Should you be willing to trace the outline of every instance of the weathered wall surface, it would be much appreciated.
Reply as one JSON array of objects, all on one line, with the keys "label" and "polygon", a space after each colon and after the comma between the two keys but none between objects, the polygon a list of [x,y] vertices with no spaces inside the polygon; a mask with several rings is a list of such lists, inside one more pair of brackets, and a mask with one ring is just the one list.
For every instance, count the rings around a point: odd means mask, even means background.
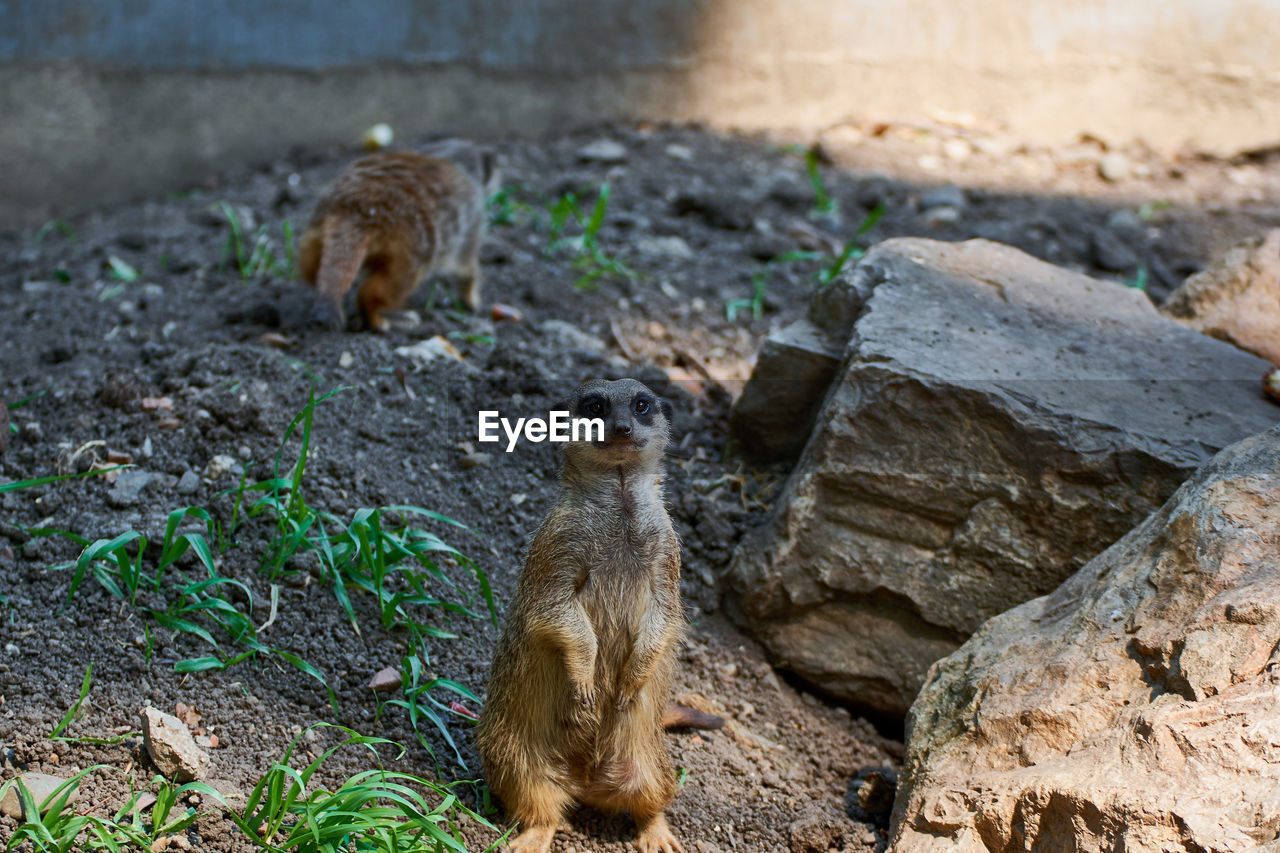
[{"label": "weathered wall surface", "polygon": [[179,0],[3,0],[0,11],[0,225],[21,223],[186,183],[237,161],[274,156],[293,145],[352,141],[370,123],[388,120],[403,137],[437,132],[477,135],[534,134],[622,118],[697,120],[724,127],[817,129],[861,116],[917,121],[937,110],[970,112],[1002,123],[1019,136],[1039,142],[1064,141],[1086,130],[1118,143],[1139,138],[1160,146],[1232,151],[1280,142],[1280,0],[992,0],[976,5],[937,0],[547,0],[387,0],[267,3],[224,0],[195,4]]}]

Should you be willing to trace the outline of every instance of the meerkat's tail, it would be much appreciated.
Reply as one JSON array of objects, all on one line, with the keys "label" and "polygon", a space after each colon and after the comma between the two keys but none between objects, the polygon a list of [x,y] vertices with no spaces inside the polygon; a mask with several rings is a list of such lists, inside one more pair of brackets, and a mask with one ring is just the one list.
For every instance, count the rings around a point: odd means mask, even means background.
[{"label": "meerkat's tail", "polygon": [[372,235],[345,217],[331,215],[322,225],[322,246],[318,272],[316,276],[317,301],[313,317],[316,321],[325,322],[336,328],[342,328],[344,317],[342,307],[343,297],[352,285],[363,264],[370,247]]},{"label": "meerkat's tail", "polygon": [[672,703],[665,708],[662,720],[662,727],[666,730],[688,728],[706,730],[712,730],[722,728],[725,724],[724,718],[717,715],[708,713],[683,705]]}]

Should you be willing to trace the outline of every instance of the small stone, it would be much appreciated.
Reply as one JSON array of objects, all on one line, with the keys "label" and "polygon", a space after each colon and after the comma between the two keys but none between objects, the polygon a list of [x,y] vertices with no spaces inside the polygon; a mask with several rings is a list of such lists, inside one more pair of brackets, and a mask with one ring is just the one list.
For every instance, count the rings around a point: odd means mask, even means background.
[{"label": "small stone", "polygon": [[522,319],[522,312],[512,306],[501,303],[494,303],[491,307],[491,319],[495,322],[509,321],[512,322],[520,322]]},{"label": "small stone", "polygon": [[659,236],[657,237],[645,237],[638,239],[635,243],[637,249],[646,254],[659,255],[682,260],[692,260],[695,256],[694,251],[683,238],[676,236]]},{"label": "small stone", "polygon": [[431,338],[410,346],[397,347],[394,351],[396,355],[409,358],[420,363],[425,364],[441,359],[450,359],[461,362],[463,358],[461,354],[453,344],[439,334]]},{"label": "small stone", "polygon": [[958,221],[960,217],[960,212],[959,208],[948,206],[931,208],[924,213],[925,222],[931,227],[938,227],[942,225],[952,224]]},{"label": "small stone", "polygon": [[460,469],[464,470],[468,470],[489,465],[492,460],[492,454],[481,452],[474,452],[463,455],[459,460],[458,464]]},{"label": "small stone", "polygon": [[141,494],[153,480],[155,474],[142,470],[133,469],[120,472],[111,490],[107,496],[107,503],[116,509],[136,504],[140,499]]},{"label": "small stone", "polygon": [[340,368],[349,368],[355,361],[354,355],[348,351],[343,351],[339,357],[338,363]]},{"label": "small stone", "polygon": [[[25,772],[17,777],[30,792],[37,806],[43,815],[45,801],[68,780],[38,772]],[[30,820],[32,816],[24,816],[16,784],[6,791],[0,803],[0,812],[7,816],[18,820],[25,819]],[[78,794],[78,788],[73,787],[67,802],[74,802]]]},{"label": "small stone", "polygon": [[394,138],[394,132],[390,125],[383,123],[377,123],[368,128],[361,137],[361,145],[367,150],[373,151],[385,148],[391,144]]},{"label": "small stone", "polygon": [[140,713],[146,750],[159,771],[167,778],[182,783],[203,779],[208,773],[211,763],[209,756],[196,745],[190,731],[182,721],[175,717],[153,708],[145,708]]},{"label": "small stone", "polygon": [[516,506],[520,506],[527,501],[527,495],[523,493],[515,493],[510,496],[511,503]]},{"label": "small stone", "polygon": [[162,397],[143,397],[140,404],[143,411],[157,411],[161,410],[172,411],[174,403],[171,397],[164,396]]},{"label": "small stone", "polygon": [[22,285],[23,292],[29,294],[39,294],[46,293],[50,288],[50,283],[46,281],[25,281]]},{"label": "small stone", "polygon": [[1280,404],[1280,368],[1275,368],[1268,372],[1263,379],[1263,391],[1266,396],[1273,401]]},{"label": "small stone", "polygon": [[195,471],[189,470],[182,474],[178,481],[176,488],[177,493],[181,495],[190,495],[195,493],[199,487],[200,483],[200,477]]},{"label": "small stone", "polygon": [[224,454],[220,454],[213,457],[210,461],[206,469],[205,476],[211,481],[216,481],[229,472],[239,467],[235,458],[229,455]]},{"label": "small stone", "polygon": [[1118,230],[1136,230],[1142,228],[1144,222],[1138,212],[1127,208],[1120,208],[1109,214],[1106,224],[1109,229]]},{"label": "small stone", "polygon": [[669,144],[664,150],[665,155],[673,159],[685,161],[690,161],[694,159],[694,153],[692,149],[687,146],[676,144]]},{"label": "small stone", "polygon": [[578,157],[584,161],[611,164],[624,162],[627,158],[628,153],[626,147],[612,139],[600,139],[581,147],[578,151]]},{"label": "small stone", "polygon": [[1111,272],[1127,272],[1136,266],[1137,260],[1134,254],[1124,242],[1107,230],[1096,229],[1090,234],[1090,248],[1093,261],[1100,269]]},{"label": "small stone", "polygon": [[390,692],[399,689],[402,684],[402,678],[401,671],[394,667],[387,667],[378,671],[371,679],[367,686],[369,690],[376,692]]},{"label": "small stone", "polygon": [[949,159],[956,161],[963,161],[968,159],[972,154],[974,149],[970,143],[964,138],[956,137],[947,140],[942,147],[943,154]]},{"label": "small stone", "polygon": [[403,309],[387,315],[391,330],[412,331],[422,324],[421,314],[417,311],[412,309]]},{"label": "small stone", "polygon": [[963,190],[954,185],[944,185],[929,189],[921,193],[919,204],[921,209],[926,211],[935,208],[942,207],[963,208],[966,204],[966,198]]},{"label": "small stone", "polygon": [[1099,175],[1108,182],[1117,182],[1129,179],[1131,172],[1131,165],[1128,157],[1121,152],[1109,152],[1101,158],[1098,167]]}]

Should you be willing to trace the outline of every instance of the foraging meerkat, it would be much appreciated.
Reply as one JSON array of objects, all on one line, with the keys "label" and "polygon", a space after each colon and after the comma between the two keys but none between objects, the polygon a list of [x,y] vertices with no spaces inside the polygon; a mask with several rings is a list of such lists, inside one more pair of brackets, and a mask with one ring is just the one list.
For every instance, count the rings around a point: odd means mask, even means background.
[{"label": "foraging meerkat", "polygon": [[487,195],[496,188],[498,177],[494,153],[460,140],[448,140],[412,150],[383,151],[356,160],[329,188],[319,202],[299,245],[299,275],[318,289],[313,320],[340,329],[344,324],[343,297],[363,267],[368,273],[358,293],[358,304],[369,329],[386,330],[382,311],[399,309],[416,287],[433,273],[450,274],[458,279],[461,299],[473,311],[479,304],[480,271],[478,255],[485,228]]},{"label": "foraging meerkat", "polygon": [[521,829],[509,845],[511,853],[546,853],[566,809],[575,801],[606,810],[629,810],[639,828],[637,847],[645,853],[674,853],[681,850],[662,813],[677,791],[675,773],[663,736],[663,725],[699,724],[666,709],[676,654],[685,626],[679,590],[680,546],[662,499],[663,455],[669,440],[672,407],[635,380],[585,382],[565,405],[572,417],[603,419],[604,440],[566,443],[560,493],[531,544],[490,673],[488,696],[475,737],[490,785]]}]

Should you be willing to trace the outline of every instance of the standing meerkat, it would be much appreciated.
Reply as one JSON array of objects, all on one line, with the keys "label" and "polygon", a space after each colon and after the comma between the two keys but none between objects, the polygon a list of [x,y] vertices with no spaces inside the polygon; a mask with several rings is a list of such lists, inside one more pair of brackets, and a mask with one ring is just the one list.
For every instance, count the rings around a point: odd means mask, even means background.
[{"label": "standing meerkat", "polygon": [[662,813],[677,791],[674,767],[664,739],[664,725],[715,726],[723,721],[708,715],[705,721],[667,706],[677,649],[686,628],[679,591],[680,546],[663,502],[663,455],[670,438],[671,406],[636,380],[590,381],[578,387],[565,407],[573,418],[602,419],[605,438],[565,444],[560,494],[533,539],[491,668],[487,698],[475,736],[489,783],[521,830],[508,846],[513,853],[546,853],[568,806],[576,801],[608,811],[629,810],[639,829],[637,847],[645,853],[676,853],[681,850]]},{"label": "standing meerkat", "polygon": [[480,275],[479,252],[485,229],[487,195],[497,187],[498,175],[494,153],[460,140],[449,140],[410,150],[377,152],[355,161],[323,195],[299,244],[299,276],[318,289],[313,320],[340,330],[345,323],[342,301],[363,267],[367,274],[358,294],[359,308],[369,329],[386,330],[387,323],[381,312],[400,308],[418,285],[434,273],[456,277],[463,302],[474,312],[479,303]]}]

